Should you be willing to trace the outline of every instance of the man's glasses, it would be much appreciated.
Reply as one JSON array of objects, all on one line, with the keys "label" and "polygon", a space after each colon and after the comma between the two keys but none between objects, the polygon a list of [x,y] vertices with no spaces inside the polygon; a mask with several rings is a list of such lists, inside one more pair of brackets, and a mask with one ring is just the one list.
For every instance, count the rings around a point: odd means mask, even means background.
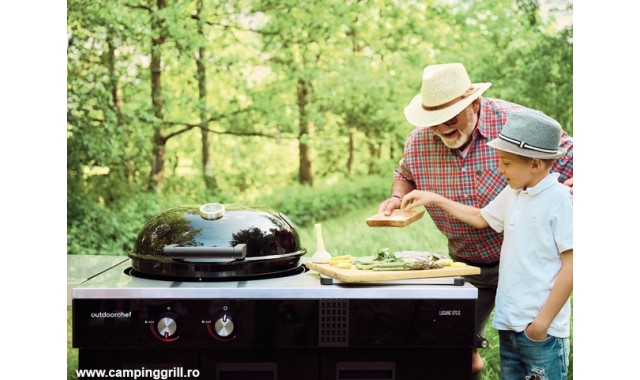
[{"label": "man's glasses", "polygon": [[457,116],[459,115],[457,115],[452,118],[442,123],[435,125],[430,126],[429,128],[435,128],[442,124],[449,126],[452,126],[457,124],[458,123],[458,119]]},{"label": "man's glasses", "polygon": [[458,120],[457,115],[455,116],[449,120],[441,124],[443,124],[449,126],[451,126],[457,124]]}]

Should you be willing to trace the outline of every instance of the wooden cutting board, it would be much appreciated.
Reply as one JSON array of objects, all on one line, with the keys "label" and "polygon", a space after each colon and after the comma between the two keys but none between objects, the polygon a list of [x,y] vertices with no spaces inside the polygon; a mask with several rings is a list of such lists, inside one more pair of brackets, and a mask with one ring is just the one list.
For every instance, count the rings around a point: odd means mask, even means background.
[{"label": "wooden cutting board", "polygon": [[405,209],[395,209],[389,216],[385,216],[383,213],[379,213],[366,219],[367,225],[371,227],[404,227],[420,219],[424,216],[425,210]]},{"label": "wooden cutting board", "polygon": [[350,269],[344,269],[338,268],[329,264],[320,264],[309,261],[306,264],[308,268],[330,277],[337,279],[344,282],[358,282],[381,281],[409,279],[459,276],[480,274],[480,268],[473,266],[448,266],[439,269],[396,271],[384,271],[360,270],[354,267]]}]

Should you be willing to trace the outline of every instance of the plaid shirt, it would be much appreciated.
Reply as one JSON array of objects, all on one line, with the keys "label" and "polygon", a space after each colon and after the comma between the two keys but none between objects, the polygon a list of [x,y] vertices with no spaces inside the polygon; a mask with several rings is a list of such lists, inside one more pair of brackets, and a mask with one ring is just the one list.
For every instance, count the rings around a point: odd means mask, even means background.
[{"label": "plaid shirt", "polygon": [[[404,180],[412,182],[418,190],[424,190],[434,192],[454,201],[480,208],[485,206],[498,195],[507,184],[505,180],[498,170],[499,158],[494,149],[485,144],[497,137],[506,121],[508,111],[524,107],[498,99],[481,98],[481,106],[478,123],[472,134],[471,141],[466,157],[462,157],[460,150],[447,148],[430,128],[416,128],[409,135],[399,169],[394,170],[395,180]],[[477,229],[459,221],[436,206],[429,205],[425,207],[436,225],[447,237],[451,256],[471,263],[484,264],[498,262],[502,241],[502,234],[498,234],[492,228]],[[563,132],[561,147],[569,149],[565,155],[557,159],[552,170],[560,173],[559,182],[573,177],[573,139]]]}]

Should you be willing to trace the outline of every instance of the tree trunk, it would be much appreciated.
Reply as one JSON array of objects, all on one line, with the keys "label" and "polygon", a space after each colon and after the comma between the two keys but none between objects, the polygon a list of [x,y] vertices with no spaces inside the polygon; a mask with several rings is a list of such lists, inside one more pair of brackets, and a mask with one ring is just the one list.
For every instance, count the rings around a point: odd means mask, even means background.
[{"label": "tree trunk", "polygon": [[109,80],[113,109],[116,115],[117,124],[120,128],[124,123],[123,110],[123,103],[119,86],[119,82],[115,67],[116,58],[115,53],[116,48],[114,45],[112,31],[110,27],[107,30],[107,46],[108,50],[107,57],[107,65],[109,73]]},{"label": "tree trunk", "polygon": [[380,156],[381,150],[380,146],[374,141],[369,143],[369,147],[370,157],[368,167],[368,174],[374,174],[378,172],[379,170],[378,164]]},{"label": "tree trunk", "polygon": [[314,181],[309,147],[306,142],[310,133],[309,128],[309,123],[307,119],[306,110],[308,92],[307,83],[304,78],[298,78],[297,95],[297,103],[299,111],[299,133],[298,137],[299,141],[299,182],[302,184],[306,184],[313,185],[313,181]]},{"label": "tree trunk", "polygon": [[348,152],[347,169],[347,173],[350,178],[351,176],[352,178],[354,169],[353,169],[355,157],[355,132],[356,132],[355,128],[350,128],[349,133]]},{"label": "tree trunk", "polygon": [[[217,189],[217,183],[214,174],[214,166],[210,154],[210,148],[208,127],[207,120],[207,100],[206,77],[206,67],[204,62],[206,53],[205,49],[202,45],[198,50],[196,57],[197,75],[199,98],[200,124],[201,130],[202,152],[202,173],[204,182],[207,189]],[[200,17],[203,5],[203,0],[198,0],[196,7],[196,17],[198,24],[198,33],[204,42],[206,38],[204,34]]]},{"label": "tree trunk", "polygon": [[[348,154],[347,169],[347,173],[348,177],[352,177],[353,173],[353,168],[355,157],[355,136],[356,128],[350,128],[349,133]],[[358,44],[357,39],[357,31],[356,27],[358,20],[358,15],[356,14],[352,25],[347,34],[351,36],[352,51],[355,55],[359,55],[362,49]]]},{"label": "tree trunk", "polygon": [[153,127],[154,131],[153,140],[151,172],[149,186],[149,190],[158,190],[162,189],[164,180],[164,166],[166,157],[166,140],[163,134],[163,106],[161,78],[161,48],[165,41],[166,33],[163,16],[158,16],[166,5],[164,0],[156,0],[157,10],[151,14],[153,35],[152,39],[150,68],[151,72],[151,97],[154,116]]},{"label": "tree trunk", "polygon": [[[107,29],[107,62],[106,62],[109,73],[109,83],[113,110],[116,116],[116,120],[117,130],[122,131],[122,133],[126,133],[127,128],[125,118],[124,120],[122,93],[120,86],[119,78],[115,68],[116,58],[115,54],[116,48],[113,37],[113,32],[110,26]],[[125,146],[122,155],[122,166],[115,169],[122,171],[121,175],[128,181],[130,182],[134,180],[134,174],[135,170],[127,152],[127,146]]]}]

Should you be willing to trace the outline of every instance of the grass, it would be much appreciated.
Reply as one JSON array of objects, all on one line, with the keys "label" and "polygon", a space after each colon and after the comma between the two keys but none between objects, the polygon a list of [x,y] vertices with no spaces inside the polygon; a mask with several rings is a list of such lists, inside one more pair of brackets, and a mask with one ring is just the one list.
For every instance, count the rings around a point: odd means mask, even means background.
[{"label": "grass", "polygon": [[71,343],[72,331],[71,325],[72,321],[71,312],[71,307],[68,307],[67,310],[67,380],[76,380],[77,378],[75,370],[77,369],[78,363],[78,350],[73,348]]},{"label": "grass", "polygon": [[[321,222],[324,243],[326,250],[335,255],[341,255],[350,254],[354,256],[365,256],[374,254],[378,248],[388,247],[394,250],[425,250],[443,253],[447,253],[447,244],[446,239],[426,214],[424,218],[404,228],[371,228],[366,225],[365,219],[374,214],[377,206],[373,205],[369,208],[351,212],[339,218]],[[491,327],[492,314],[489,320],[485,338],[489,341],[489,347],[480,351],[485,361],[485,368],[483,372],[483,380],[497,380],[499,376],[499,348],[497,331]],[[77,366],[77,350],[71,346],[71,311],[68,307],[67,314],[67,350],[68,354],[67,365],[68,379],[77,380],[75,373]],[[314,226],[298,228],[302,246],[308,250],[307,256],[311,256],[316,248],[316,239]],[[573,356],[573,346],[571,352],[568,380],[572,380]]]},{"label": "grass", "polygon": [[[324,244],[327,251],[334,255],[343,255],[350,254],[354,256],[363,256],[374,255],[378,249],[387,247],[395,251],[408,250],[426,250],[443,253],[447,253],[447,242],[445,237],[435,226],[428,215],[404,228],[390,228],[370,227],[366,225],[365,219],[375,214],[377,206],[372,204],[370,208],[351,212],[339,218],[326,221],[321,223]],[[306,248],[309,257],[316,251],[316,239],[314,226],[302,228],[298,228],[302,246]]]}]

